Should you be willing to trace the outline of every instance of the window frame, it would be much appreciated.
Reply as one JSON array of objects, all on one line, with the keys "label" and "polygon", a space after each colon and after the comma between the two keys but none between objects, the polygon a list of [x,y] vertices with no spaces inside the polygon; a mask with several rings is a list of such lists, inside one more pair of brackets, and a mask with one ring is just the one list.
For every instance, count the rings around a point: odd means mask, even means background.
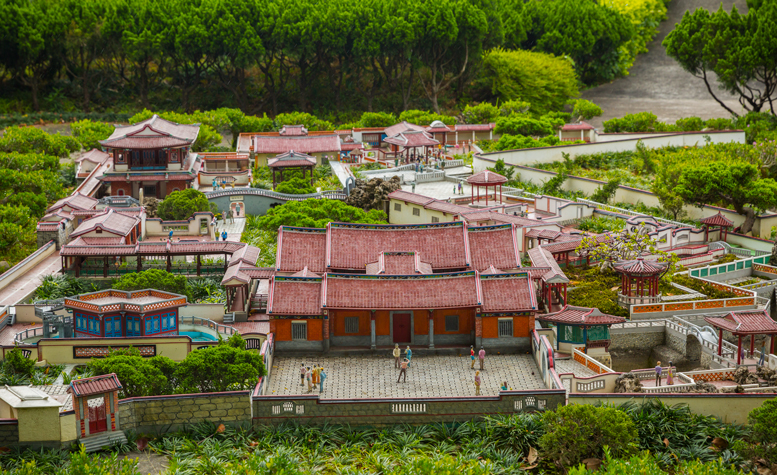
[{"label": "window frame", "polygon": [[402,208],[400,203],[395,203],[394,206],[394,211],[401,212],[401,208]]},{"label": "window frame", "polygon": [[[349,316],[344,318],[344,330],[346,334],[359,334],[359,325],[360,317],[356,316]],[[349,330],[349,326],[351,327]],[[355,325],[355,329],[353,328]]]},{"label": "window frame", "polygon": [[420,216],[420,208],[416,208],[414,207],[413,206],[412,211],[413,216]]},{"label": "window frame", "polygon": [[[460,317],[461,316],[453,314],[455,315],[445,315],[445,322],[444,320],[445,325],[444,329],[446,333],[451,332],[459,332],[460,330]],[[456,319],[455,320],[455,324],[456,328],[454,329],[449,329],[449,319],[451,319],[452,318]]]},{"label": "window frame", "polygon": [[[505,318],[498,318],[498,337],[503,338],[514,337],[514,321],[513,317],[507,317]],[[509,334],[503,334],[503,323],[509,323],[509,327],[510,331]]]},{"label": "window frame", "polygon": [[[295,320],[291,322],[291,337],[292,341],[308,341],[307,320]],[[304,338],[296,338],[294,328],[295,330],[295,325],[299,327],[300,326],[304,327]]]}]

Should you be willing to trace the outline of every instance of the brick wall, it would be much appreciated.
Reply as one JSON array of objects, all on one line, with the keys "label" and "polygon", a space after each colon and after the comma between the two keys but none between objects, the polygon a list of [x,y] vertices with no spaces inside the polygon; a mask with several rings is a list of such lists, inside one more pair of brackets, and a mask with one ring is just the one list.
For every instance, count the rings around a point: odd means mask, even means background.
[{"label": "brick wall", "polygon": [[322,425],[326,423],[335,424],[350,424],[356,426],[383,426],[402,423],[417,424],[476,420],[490,414],[508,414],[552,410],[565,403],[565,390],[539,390],[537,391],[513,391],[503,392],[498,396],[455,398],[366,399],[348,400],[321,400],[318,395],[306,396],[258,396],[253,398],[253,422],[255,426],[278,424],[291,421],[303,424]]},{"label": "brick wall", "polygon": [[159,396],[132,398],[119,400],[119,422],[121,430],[133,430],[137,432],[173,431],[187,425],[205,421],[209,421],[214,423],[235,424],[245,423],[251,421],[251,403],[248,390],[235,392],[183,395]]},{"label": "brick wall", "polygon": [[18,428],[18,421],[14,419],[2,419],[0,422],[0,446],[5,447],[13,446],[17,445],[19,441]]},{"label": "brick wall", "polygon": [[654,328],[650,328],[651,332],[643,331],[634,331],[634,329],[611,331],[611,344],[609,348],[610,351],[625,350],[642,350],[649,351],[656,346],[663,345],[665,341],[665,335],[664,328],[658,327]]}]

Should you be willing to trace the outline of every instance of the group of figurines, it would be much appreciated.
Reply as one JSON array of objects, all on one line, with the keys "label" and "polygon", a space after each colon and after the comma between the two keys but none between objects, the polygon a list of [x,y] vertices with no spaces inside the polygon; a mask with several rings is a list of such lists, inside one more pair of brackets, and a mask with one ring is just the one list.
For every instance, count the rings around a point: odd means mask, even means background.
[{"label": "group of figurines", "polygon": [[316,363],[311,369],[310,365],[306,367],[303,362],[300,369],[300,379],[301,381],[300,385],[304,386],[307,381],[308,394],[318,387],[320,393],[322,393],[324,389],[324,382],[327,377],[323,367]]}]

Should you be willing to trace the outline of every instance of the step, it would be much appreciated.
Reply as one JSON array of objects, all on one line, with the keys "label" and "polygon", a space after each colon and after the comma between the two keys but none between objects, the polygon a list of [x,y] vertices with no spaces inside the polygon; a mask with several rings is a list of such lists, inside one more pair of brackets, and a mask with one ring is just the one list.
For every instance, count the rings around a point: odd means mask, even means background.
[{"label": "step", "polygon": [[127,439],[123,431],[116,431],[114,432],[106,432],[96,435],[80,439],[79,443],[83,445],[87,453],[97,451],[105,447],[113,445],[117,443],[127,443]]}]

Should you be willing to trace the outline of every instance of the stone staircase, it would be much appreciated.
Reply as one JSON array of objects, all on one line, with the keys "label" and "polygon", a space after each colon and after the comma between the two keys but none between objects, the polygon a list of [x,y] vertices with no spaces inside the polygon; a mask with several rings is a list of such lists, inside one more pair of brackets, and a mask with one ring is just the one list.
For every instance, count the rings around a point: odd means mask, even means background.
[{"label": "stone staircase", "polygon": [[114,432],[105,432],[82,439],[78,442],[85,447],[85,451],[88,453],[97,451],[104,447],[108,447],[118,443],[128,443],[127,439],[123,431],[118,431]]}]

